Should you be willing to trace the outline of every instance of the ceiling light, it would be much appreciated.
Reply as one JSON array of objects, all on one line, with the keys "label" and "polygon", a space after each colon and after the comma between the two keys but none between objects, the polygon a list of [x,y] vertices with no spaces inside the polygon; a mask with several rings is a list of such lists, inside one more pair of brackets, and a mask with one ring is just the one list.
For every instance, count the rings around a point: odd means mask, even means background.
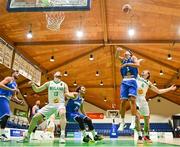
[{"label": "ceiling light", "polygon": [[96,71],[96,76],[99,76],[99,71]]},{"label": "ceiling light", "polygon": [[167,59],[170,60],[172,60],[172,58],[171,54],[168,54],[168,55]]},{"label": "ceiling light", "polygon": [[83,33],[84,34],[82,30],[77,30],[76,32],[76,36],[80,38],[83,37]]},{"label": "ceiling light", "polygon": [[91,61],[94,60],[93,54],[90,54],[89,60]]},{"label": "ceiling light", "polygon": [[104,102],[108,101],[107,100],[106,96],[104,99]]},{"label": "ceiling light", "polygon": [[51,56],[50,61],[50,62],[54,62],[55,61],[54,56]]},{"label": "ceiling light", "polygon": [[77,84],[75,80],[73,84],[75,86],[77,86]]},{"label": "ceiling light", "polygon": [[31,29],[27,34],[27,38],[30,39],[33,37]]},{"label": "ceiling light", "polygon": [[104,85],[102,80],[100,83],[100,86],[103,86]]},{"label": "ceiling light", "polygon": [[162,70],[160,70],[160,75],[162,76],[164,74]]},{"label": "ceiling light", "polygon": [[68,75],[67,71],[65,71],[64,74],[65,77],[69,76]]},{"label": "ceiling light", "polygon": [[131,27],[128,31],[128,35],[131,37],[135,35],[135,30],[132,28]]},{"label": "ceiling light", "polygon": [[154,81],[153,84],[155,87],[157,85],[156,81]]}]

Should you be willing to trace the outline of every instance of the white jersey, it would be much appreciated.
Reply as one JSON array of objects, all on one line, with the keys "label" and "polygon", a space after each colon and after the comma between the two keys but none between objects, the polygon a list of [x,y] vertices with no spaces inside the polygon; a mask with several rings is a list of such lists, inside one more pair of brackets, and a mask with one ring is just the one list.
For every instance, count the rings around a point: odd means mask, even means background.
[{"label": "white jersey", "polygon": [[48,99],[49,103],[65,103],[65,98],[64,93],[67,91],[68,87],[67,89],[67,84],[62,81],[58,82],[52,81],[50,81],[48,85]]},{"label": "white jersey", "polygon": [[151,82],[149,80],[145,80],[145,79],[139,76],[138,76],[137,80],[138,90],[137,95],[136,102],[138,106],[142,104],[144,102],[146,102],[146,94],[148,90],[149,86],[150,88]]}]

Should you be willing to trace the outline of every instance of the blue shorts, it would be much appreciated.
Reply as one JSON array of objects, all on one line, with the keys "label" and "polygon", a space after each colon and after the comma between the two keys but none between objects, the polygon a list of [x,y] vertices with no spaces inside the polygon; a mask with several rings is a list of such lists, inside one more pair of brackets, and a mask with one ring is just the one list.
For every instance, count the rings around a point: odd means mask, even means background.
[{"label": "blue shorts", "polygon": [[9,102],[9,100],[3,97],[0,97],[0,119],[1,121],[2,117],[6,116],[10,116],[11,112]]},{"label": "blue shorts", "polygon": [[137,83],[135,79],[129,80],[130,79],[126,80],[123,80],[121,86],[120,91],[121,99],[127,99],[131,96],[132,96],[136,97],[137,95]]},{"label": "blue shorts", "polygon": [[87,116],[78,112],[75,112],[71,113],[66,113],[66,117],[68,122],[76,122],[75,118],[78,117],[82,118],[83,119],[87,117]]}]

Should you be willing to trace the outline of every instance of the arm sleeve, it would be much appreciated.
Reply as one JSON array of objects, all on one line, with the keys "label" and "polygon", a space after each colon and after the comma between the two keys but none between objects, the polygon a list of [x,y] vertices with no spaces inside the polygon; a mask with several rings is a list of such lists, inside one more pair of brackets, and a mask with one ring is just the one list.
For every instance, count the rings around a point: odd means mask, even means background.
[{"label": "arm sleeve", "polygon": [[37,86],[33,84],[32,87],[33,90],[38,93],[48,88],[49,84],[49,82],[47,82],[42,85],[43,86],[37,87]]}]

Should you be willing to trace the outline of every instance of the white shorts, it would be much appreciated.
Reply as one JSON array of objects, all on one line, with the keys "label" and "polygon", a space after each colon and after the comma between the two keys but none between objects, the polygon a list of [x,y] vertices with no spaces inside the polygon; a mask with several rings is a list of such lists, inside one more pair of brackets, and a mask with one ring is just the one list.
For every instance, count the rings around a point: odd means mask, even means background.
[{"label": "white shorts", "polygon": [[147,101],[143,102],[145,101],[142,102],[137,104],[137,105],[139,108],[138,113],[139,111],[140,115],[145,116],[149,116],[150,114],[149,106]]},{"label": "white shorts", "polygon": [[39,110],[38,112],[45,116],[47,119],[53,114],[55,113],[59,113],[57,112],[61,109],[65,109],[65,103],[58,103],[56,104],[48,104]]}]

